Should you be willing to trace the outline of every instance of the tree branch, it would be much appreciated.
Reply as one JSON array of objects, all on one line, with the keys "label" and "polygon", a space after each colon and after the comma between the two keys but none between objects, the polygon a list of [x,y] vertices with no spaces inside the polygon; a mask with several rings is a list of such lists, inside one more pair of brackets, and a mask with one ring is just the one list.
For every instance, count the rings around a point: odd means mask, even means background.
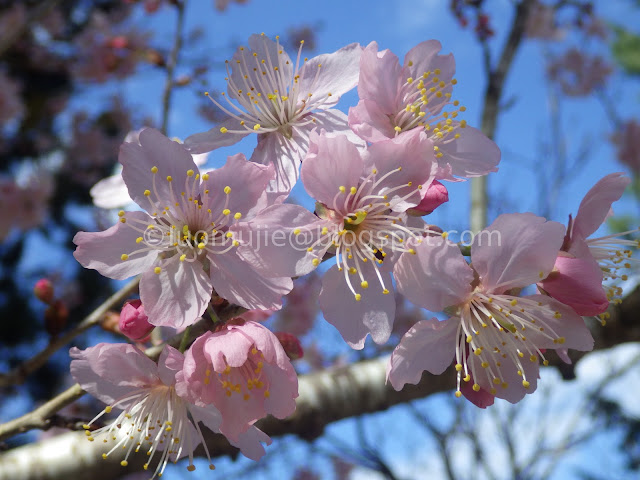
[{"label": "tree branch", "polygon": [[95,310],[77,325],[66,333],[52,339],[45,349],[40,352],[30,359],[15,368],[7,374],[0,375],[0,388],[23,383],[27,376],[43,366],[54,353],[69,343],[76,337],[101,321],[106,313],[111,309],[122,302],[137,289],[139,282],[139,277],[128,283],[110,297]]},{"label": "tree branch", "polygon": [[[535,0],[522,0],[517,6],[513,23],[496,68],[486,71],[487,83],[481,122],[481,131],[493,140],[495,134],[504,84],[507,75],[522,40],[527,20],[532,6]],[[481,230],[487,226],[487,176],[471,179],[471,195],[470,224],[471,230],[476,232]],[[484,52],[485,64],[490,64],[485,43]]]}]

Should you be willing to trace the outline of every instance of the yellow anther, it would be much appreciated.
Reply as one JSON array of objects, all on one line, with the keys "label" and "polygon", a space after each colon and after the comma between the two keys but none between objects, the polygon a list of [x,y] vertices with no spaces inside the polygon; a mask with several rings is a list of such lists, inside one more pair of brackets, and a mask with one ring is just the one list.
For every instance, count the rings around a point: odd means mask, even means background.
[{"label": "yellow anther", "polygon": [[128,466],[128,461],[124,460],[123,459],[120,463],[122,467],[124,467]]},{"label": "yellow anther", "polygon": [[130,257],[126,254],[122,254],[121,256],[121,260],[124,261],[125,261]]},{"label": "yellow anther", "polygon": [[154,273],[156,274],[160,274],[161,272],[161,267],[155,267],[154,269]]},{"label": "yellow anther", "polygon": [[530,386],[530,382],[529,382],[525,380],[524,381],[523,379],[522,384],[525,389],[528,389]]},{"label": "yellow anther", "polygon": [[312,261],[312,265],[314,266],[318,266],[320,262],[321,261],[317,258],[314,258]]},{"label": "yellow anther", "polygon": [[201,250],[205,248],[206,246],[206,244],[201,242],[198,244],[198,248]]},{"label": "yellow anther", "polygon": [[224,189],[224,193],[228,195],[231,191],[231,187],[227,186],[225,186]]},{"label": "yellow anther", "polygon": [[482,354],[482,349],[483,348],[479,347],[474,350],[474,354],[478,356]]},{"label": "yellow anther", "polygon": [[351,195],[355,195],[356,191],[357,193],[357,188],[355,187],[351,187],[350,189],[350,193]]},{"label": "yellow anther", "polygon": [[110,413],[112,411],[112,407],[110,406],[106,406],[108,407],[105,407],[104,411],[107,413]]},{"label": "yellow anther", "polygon": [[149,196],[151,195],[150,189],[149,191],[148,189],[144,191],[144,195],[148,197]]},{"label": "yellow anther", "polygon": [[224,209],[222,213],[226,216],[230,214],[232,212],[228,209]]},{"label": "yellow anther", "polygon": [[362,297],[361,294],[355,294],[355,299],[356,301],[360,301]]},{"label": "yellow anther", "polygon": [[155,166],[154,165],[151,169],[151,172],[155,174],[156,173],[158,172],[158,168]]},{"label": "yellow anther", "polygon": [[389,290],[385,288],[384,290],[383,288],[383,294],[389,294],[390,292]]},{"label": "yellow anther", "polygon": [[455,366],[456,371],[460,372],[461,370],[462,372],[463,366],[461,364],[457,363]]},{"label": "yellow anther", "polygon": [[512,299],[510,303],[511,305],[512,306],[518,305],[516,304],[518,303],[516,299]]},{"label": "yellow anther", "polygon": [[369,286],[367,281],[366,280],[361,282],[361,286],[363,289],[367,289],[368,287]]},{"label": "yellow anther", "polygon": [[472,389],[476,392],[478,392],[480,389],[480,385],[476,383],[474,383],[472,387]]},{"label": "yellow anther", "polygon": [[454,395],[455,395],[456,398],[460,398],[462,395],[461,391],[457,390],[459,391],[456,391]]},{"label": "yellow anther", "polygon": [[261,128],[260,124],[255,124],[257,125],[254,125],[253,129],[255,130],[253,131],[257,131]]},{"label": "yellow anther", "polygon": [[186,171],[187,175],[187,176],[192,177],[194,174],[195,173],[194,170],[190,169]]},{"label": "yellow anther", "polygon": [[236,212],[234,215],[234,219],[238,220],[239,219],[243,216],[242,215],[240,212]]}]

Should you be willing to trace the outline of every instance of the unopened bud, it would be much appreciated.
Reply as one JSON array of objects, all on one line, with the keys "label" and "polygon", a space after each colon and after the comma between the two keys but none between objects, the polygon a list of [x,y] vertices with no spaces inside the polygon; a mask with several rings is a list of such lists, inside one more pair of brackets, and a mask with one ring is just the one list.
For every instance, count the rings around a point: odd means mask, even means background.
[{"label": "unopened bud", "polygon": [[417,206],[412,208],[407,211],[407,214],[414,216],[421,216],[429,214],[438,207],[449,200],[447,188],[441,183],[434,180],[432,184],[429,186],[423,199]]},{"label": "unopened bud", "polygon": [[64,303],[60,300],[57,300],[45,310],[45,329],[49,335],[53,337],[56,336],[65,328],[69,314],[68,309]]},{"label": "unopened bud", "polygon": [[119,328],[122,334],[134,341],[146,341],[148,336],[155,327],[148,322],[148,318],[145,312],[141,300],[133,300],[124,304],[120,315]]},{"label": "unopened bud", "polygon": [[107,41],[107,46],[113,48],[120,49],[127,48],[129,44],[129,42],[126,36],[124,36],[120,35],[120,36],[113,37],[108,40]]},{"label": "unopened bud", "polygon": [[33,291],[35,296],[41,301],[46,304],[51,304],[53,300],[54,295],[53,286],[50,280],[44,278],[37,281],[34,287]]},{"label": "unopened bud", "polygon": [[296,360],[302,358],[304,354],[303,349],[299,340],[296,336],[286,332],[275,332],[275,336],[277,337],[285,351],[290,360]]}]

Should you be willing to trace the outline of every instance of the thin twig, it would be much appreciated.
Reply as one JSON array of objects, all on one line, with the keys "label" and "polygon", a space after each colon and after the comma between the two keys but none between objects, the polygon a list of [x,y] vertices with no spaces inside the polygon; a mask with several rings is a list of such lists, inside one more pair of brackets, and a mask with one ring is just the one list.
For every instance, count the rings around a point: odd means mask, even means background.
[{"label": "thin twig", "polygon": [[177,10],[176,31],[173,47],[166,67],[167,73],[162,99],[162,113],[161,130],[166,136],[168,128],[169,115],[171,104],[171,99],[175,83],[174,78],[175,70],[179,60],[179,56],[183,42],[183,36],[185,13],[187,0],[174,2]]},{"label": "thin twig", "polygon": [[13,369],[12,371],[5,375],[0,375],[0,388],[23,383],[26,377],[46,364],[49,358],[57,351],[69,343],[76,337],[101,321],[106,313],[111,309],[123,302],[129,295],[138,288],[139,279],[137,278],[131,281],[110,297],[89,315],[77,325],[66,333],[52,339],[46,348],[27,361]]}]

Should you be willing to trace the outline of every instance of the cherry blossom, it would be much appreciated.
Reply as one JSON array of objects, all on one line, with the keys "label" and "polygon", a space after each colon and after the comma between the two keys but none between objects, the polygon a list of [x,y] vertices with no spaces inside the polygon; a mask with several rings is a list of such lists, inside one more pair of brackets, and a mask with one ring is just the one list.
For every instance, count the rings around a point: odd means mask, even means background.
[{"label": "cherry blossom", "polygon": [[[432,182],[437,168],[431,142],[420,129],[372,145],[363,154],[343,135],[311,134],[309,153],[301,167],[301,177],[306,190],[316,201],[316,216],[301,207],[293,205],[280,205],[269,208],[238,229],[241,239],[250,239],[238,250],[244,258],[265,275],[304,275],[318,266],[327,252],[335,254],[334,265],[324,275],[318,303],[325,318],[339,330],[345,340],[354,348],[362,349],[369,333],[377,344],[386,342],[391,332],[395,307],[391,275],[392,266],[400,253],[407,251],[406,239],[422,235],[425,226],[421,219],[416,219],[415,226],[409,226],[404,212],[420,203]],[[282,232],[288,241],[279,244],[273,239],[265,238],[256,243],[256,238],[275,230]]]},{"label": "cherry blossom", "polygon": [[276,336],[268,328],[251,321],[238,324],[227,324],[215,333],[208,332],[198,338],[186,353],[184,369],[178,382],[177,390],[199,405],[213,405],[222,413],[220,431],[234,443],[254,422],[269,413],[278,418],[285,418],[294,412],[298,389],[297,377],[288,357]]},{"label": "cherry blossom", "polygon": [[291,278],[265,278],[257,274],[236,252],[238,243],[231,228],[243,219],[249,219],[267,205],[265,188],[273,176],[273,168],[247,162],[242,154],[230,157],[222,168],[200,175],[192,157],[181,144],[171,141],[154,129],[145,129],[139,135],[140,144],[126,142],[121,148],[119,160],[123,166],[123,177],[132,199],[145,211],[119,212],[120,221],[107,231],[94,233],[80,232],[73,238],[77,248],[73,255],[86,268],[93,268],[109,278],[122,279],[141,273],[140,296],[151,324],[179,328],[192,324],[206,309],[214,289],[218,295],[245,308],[269,310],[281,308],[281,297],[292,289]]},{"label": "cherry blossom", "polygon": [[184,140],[192,153],[204,153],[220,147],[234,144],[247,135],[258,133],[258,144],[250,159],[256,163],[267,164],[274,163],[276,167],[276,179],[269,188],[276,196],[287,195],[297,180],[299,166],[307,151],[310,131],[317,127],[327,131],[351,134],[345,113],[333,108],[342,95],[357,85],[359,60],[362,48],[357,44],[351,44],[331,54],[325,54],[309,59],[302,57],[302,41],[295,62],[285,52],[277,36],[275,42],[263,35],[251,35],[248,48],[242,46],[237,50],[231,61],[227,61],[227,93],[221,93],[227,101],[226,106],[210,97],[217,107],[228,115],[228,119],[207,132],[195,134]]},{"label": "cherry blossom", "polygon": [[[132,345],[102,343],[82,351],[74,347],[70,350],[71,362],[71,374],[83,389],[108,405],[105,409],[84,426],[89,441],[100,440],[111,448],[102,457],[107,457],[117,451],[127,450],[120,465],[127,466],[130,454],[145,451],[148,457],[144,467],[146,471],[157,458],[157,465],[151,478],[162,475],[167,464],[186,456],[189,460],[188,471],[196,470],[193,461],[195,448],[202,443],[211,469],[215,469],[198,421],[214,432],[218,432],[222,421],[221,413],[212,406],[205,408],[192,404],[176,392],[176,379],[183,366],[184,356],[170,346],[165,346],[157,365]],[[229,439],[232,444],[239,447],[244,454],[257,461],[264,453],[264,448],[259,442],[271,443],[269,437],[254,427],[252,427],[236,440]],[[93,425],[106,414],[111,413],[115,408],[122,411],[113,422],[94,430]]]},{"label": "cherry blossom", "polygon": [[358,85],[359,103],[349,111],[349,125],[361,137],[371,143],[394,137],[402,132],[418,128],[425,131],[431,140],[439,168],[436,178],[453,181],[463,178],[480,176],[496,171],[500,158],[500,151],[494,143],[478,130],[468,126],[466,120],[458,120],[459,115],[467,109],[457,101],[451,99],[453,86],[458,82],[453,78],[456,64],[452,55],[440,55],[441,44],[434,39],[419,44],[408,52],[401,67],[397,56],[388,50],[379,51],[377,42],[370,43],[363,51],[360,63],[360,76]]},{"label": "cherry blossom", "polygon": [[[415,246],[415,254],[405,253],[399,260],[394,269],[398,290],[415,304],[433,311],[445,310],[452,316],[443,322],[433,318],[416,323],[406,334],[393,352],[388,369],[388,379],[397,391],[407,383],[418,383],[423,369],[439,375],[455,360],[458,398],[466,391],[461,387],[473,379],[471,390],[477,393],[483,390],[492,395],[515,403],[536,389],[540,360],[546,364],[543,350],[571,348],[586,351],[593,349],[593,340],[581,317],[560,302],[542,295],[516,296],[519,290],[546,277],[551,271],[563,239],[564,229],[562,225],[531,214],[505,214],[498,217],[491,226],[476,236],[471,247],[471,265],[467,264],[457,246],[442,238],[427,237]],[[478,404],[487,404],[486,399],[477,399]]]}]

